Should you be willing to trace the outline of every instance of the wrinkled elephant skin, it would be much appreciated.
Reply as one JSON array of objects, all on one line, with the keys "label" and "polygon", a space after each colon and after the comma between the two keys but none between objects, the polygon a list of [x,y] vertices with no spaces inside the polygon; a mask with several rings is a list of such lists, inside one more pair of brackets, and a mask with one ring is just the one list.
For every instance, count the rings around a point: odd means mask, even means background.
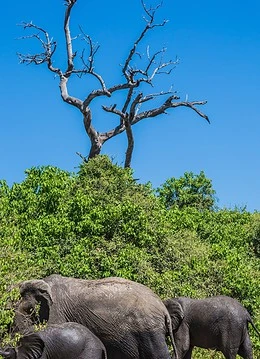
[{"label": "wrinkled elephant skin", "polygon": [[[170,316],[165,306],[158,296],[147,287],[138,283],[121,278],[108,278],[97,280],[85,280],[65,277],[58,275],[52,275],[41,280],[32,280],[23,282],[20,286],[21,300],[16,312],[15,321],[17,327],[21,331],[36,322],[47,321],[51,324],[69,321],[77,322],[87,327],[102,340],[107,350],[108,358],[119,359],[169,359],[170,355],[165,338],[166,334],[170,334],[174,348]],[[40,304],[39,313],[35,311],[36,303]]]},{"label": "wrinkled elephant skin", "polygon": [[45,359],[106,359],[106,351],[103,344],[90,330],[78,323],[67,322],[62,324],[52,325],[49,326],[45,329],[25,336],[21,338],[17,348],[11,348],[4,350],[0,350],[0,354],[6,359],[36,359],[40,358]]},{"label": "wrinkled elephant skin", "polygon": [[194,299],[182,297],[165,300],[164,302],[170,314],[172,321],[172,326],[179,359],[191,359],[192,350],[194,346],[210,349],[215,349],[222,352],[226,359],[235,359],[237,354],[246,359],[253,359],[252,346],[248,332],[248,323],[250,322],[257,331],[247,310],[236,300],[227,296],[217,296],[204,299]]}]

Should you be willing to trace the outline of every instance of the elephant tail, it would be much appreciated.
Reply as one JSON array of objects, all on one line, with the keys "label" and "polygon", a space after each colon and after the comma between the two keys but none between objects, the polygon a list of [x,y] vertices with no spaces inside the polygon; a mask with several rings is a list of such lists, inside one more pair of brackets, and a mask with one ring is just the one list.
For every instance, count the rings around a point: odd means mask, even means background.
[{"label": "elephant tail", "polygon": [[248,320],[247,318],[248,321],[252,326],[258,335],[260,336],[260,333],[256,327],[249,313],[248,314]]},{"label": "elephant tail", "polygon": [[102,352],[102,359],[107,359],[107,353],[105,348]]},{"label": "elephant tail", "polygon": [[170,314],[166,315],[165,320],[167,331],[168,335],[169,335],[172,346],[174,351],[175,357],[175,359],[179,359],[178,356],[177,349],[174,338],[170,315],[168,315]]}]

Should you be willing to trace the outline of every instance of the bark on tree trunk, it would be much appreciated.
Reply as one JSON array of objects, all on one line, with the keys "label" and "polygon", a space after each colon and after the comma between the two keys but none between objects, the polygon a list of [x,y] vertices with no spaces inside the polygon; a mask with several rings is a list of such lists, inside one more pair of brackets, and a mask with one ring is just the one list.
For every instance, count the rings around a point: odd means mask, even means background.
[{"label": "bark on tree trunk", "polygon": [[99,154],[100,154],[104,140],[97,131],[93,128],[92,123],[92,117],[91,112],[89,108],[86,108],[83,113],[84,119],[84,126],[91,143],[90,153],[89,151],[88,159],[92,158]]},{"label": "bark on tree trunk", "polygon": [[131,166],[131,162],[134,145],[134,139],[132,129],[132,127],[129,121],[130,120],[125,120],[125,127],[128,140],[128,145],[126,153],[124,168],[130,168]]},{"label": "bark on tree trunk", "polygon": [[96,156],[100,154],[102,147],[102,143],[98,140],[100,139],[94,139],[94,141],[91,141],[91,146],[90,151],[88,157],[88,159],[94,158]]}]

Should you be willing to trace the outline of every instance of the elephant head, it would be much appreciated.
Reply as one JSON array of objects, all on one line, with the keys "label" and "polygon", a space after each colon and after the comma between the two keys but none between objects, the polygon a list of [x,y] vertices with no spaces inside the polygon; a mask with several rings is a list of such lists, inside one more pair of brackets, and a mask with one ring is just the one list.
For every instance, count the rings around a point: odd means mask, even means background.
[{"label": "elephant head", "polygon": [[49,316],[50,307],[53,303],[52,299],[51,290],[49,284],[42,280],[29,280],[23,282],[20,286],[21,299],[17,306],[15,318],[15,326],[19,331],[23,331],[31,326],[36,323],[42,323],[48,320]]},{"label": "elephant head", "polygon": [[19,341],[19,345],[17,349],[11,348],[9,348],[5,350],[0,350],[0,355],[1,355],[6,359],[31,359],[29,358],[37,359],[42,357],[42,354],[45,346],[43,340],[36,334],[31,334],[27,336],[25,336]]},{"label": "elephant head", "polygon": [[184,312],[182,306],[179,302],[177,298],[175,299],[170,299],[164,300],[164,304],[166,307],[170,315],[172,324],[172,328],[173,332],[176,332],[178,329],[181,323],[184,318]]}]

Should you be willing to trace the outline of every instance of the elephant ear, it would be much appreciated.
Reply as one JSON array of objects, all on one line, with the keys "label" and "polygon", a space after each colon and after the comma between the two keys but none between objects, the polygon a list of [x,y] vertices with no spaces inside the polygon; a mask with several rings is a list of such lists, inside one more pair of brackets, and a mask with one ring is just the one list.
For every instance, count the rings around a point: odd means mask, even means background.
[{"label": "elephant ear", "polygon": [[165,305],[169,313],[171,318],[172,326],[173,331],[177,331],[184,317],[184,312],[182,307],[178,300],[173,298],[174,299],[169,299],[164,301],[164,305]]},{"label": "elephant ear", "polygon": [[34,333],[23,337],[20,341],[18,349],[18,353],[17,357],[20,359],[36,359],[41,358],[44,348],[45,345],[43,340],[41,339],[37,333]]},{"label": "elephant ear", "polygon": [[35,297],[42,297],[49,302],[50,306],[53,302],[51,293],[51,289],[48,283],[47,283],[43,280],[29,280],[21,283],[19,287],[20,293],[22,297],[25,297],[27,293],[30,293],[35,295]]},{"label": "elephant ear", "polygon": [[20,289],[20,293],[23,298],[26,298],[26,296],[31,295],[35,297],[36,301],[40,303],[40,311],[39,309],[40,321],[43,322],[44,320],[48,320],[50,307],[53,303],[52,295],[51,293],[51,289],[48,283],[47,283],[43,280],[29,280],[21,283],[19,289]]}]

